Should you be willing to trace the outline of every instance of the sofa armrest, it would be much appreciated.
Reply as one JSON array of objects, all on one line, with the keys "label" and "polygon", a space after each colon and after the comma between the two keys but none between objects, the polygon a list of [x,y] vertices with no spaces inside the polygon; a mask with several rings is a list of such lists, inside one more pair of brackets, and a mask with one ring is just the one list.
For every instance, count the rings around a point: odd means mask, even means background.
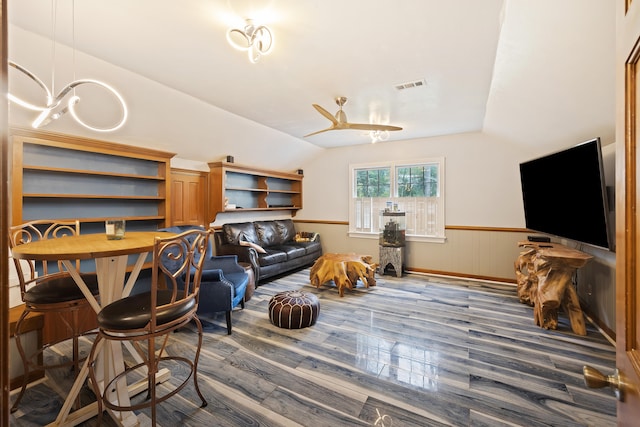
[{"label": "sofa armrest", "polygon": [[237,255],[237,262],[242,262],[249,263],[254,271],[258,271],[259,267],[258,253],[254,248],[247,246],[235,245],[229,244],[220,245],[217,249],[217,254],[215,254],[219,256],[226,255]]},{"label": "sofa armrest", "polygon": [[211,257],[204,262],[203,267],[203,271],[214,269],[219,269],[227,273],[235,273],[244,272],[244,268],[238,264],[238,258],[236,254],[232,255],[220,255]]},{"label": "sofa armrest", "polygon": [[224,274],[222,270],[223,269],[215,268],[212,268],[208,269],[203,269],[201,279],[201,283],[208,282],[224,281]]}]

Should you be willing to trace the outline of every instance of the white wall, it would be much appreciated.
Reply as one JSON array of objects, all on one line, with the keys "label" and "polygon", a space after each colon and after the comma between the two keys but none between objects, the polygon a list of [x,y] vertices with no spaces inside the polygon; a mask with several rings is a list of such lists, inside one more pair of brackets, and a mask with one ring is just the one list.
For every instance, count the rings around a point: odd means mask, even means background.
[{"label": "white wall", "polygon": [[349,164],[380,162],[388,160],[408,160],[441,157],[445,158],[446,225],[456,225],[494,227],[525,227],[520,189],[518,163],[530,158],[517,147],[482,133],[468,133],[455,135],[405,141],[370,144],[325,150],[303,164],[305,174],[304,185],[304,208],[296,218],[348,221],[348,211],[349,189]]},{"label": "white wall", "polygon": [[[445,225],[473,228],[525,228],[519,177],[518,163],[530,157],[527,153],[520,152],[517,146],[511,145],[483,133],[463,134],[407,141],[370,144],[327,150],[305,164],[304,197],[303,209],[296,216],[296,220],[348,222],[348,204],[350,195],[349,186],[349,164],[380,162],[388,160],[405,160],[445,157]],[[412,269],[445,272],[506,280],[514,279],[513,263],[520,252],[516,243],[527,235],[491,230],[446,230],[447,241],[443,243],[427,243],[409,242],[407,246],[407,266]],[[320,230],[332,238],[322,240],[325,251],[365,251],[378,259],[377,240],[347,237],[348,227],[344,225],[322,226],[309,222],[300,226],[307,230]]]}]

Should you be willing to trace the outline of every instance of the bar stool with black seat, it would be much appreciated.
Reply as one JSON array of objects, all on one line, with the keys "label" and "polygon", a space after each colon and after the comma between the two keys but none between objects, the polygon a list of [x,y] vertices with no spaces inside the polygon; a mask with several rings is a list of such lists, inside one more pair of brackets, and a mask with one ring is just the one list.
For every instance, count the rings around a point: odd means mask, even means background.
[{"label": "bar stool with black seat", "polygon": [[[16,411],[28,385],[30,371],[72,366],[76,375],[79,371],[79,365],[82,360],[79,355],[79,338],[84,335],[95,334],[95,330],[87,333],[82,332],[79,317],[80,310],[90,308],[89,303],[69,273],[65,271],[60,263],[29,260],[25,262],[14,258],[14,262],[20,285],[21,297],[25,307],[15,326],[15,343],[23,364],[23,381],[21,389],[11,409],[11,413]],[[12,249],[19,245],[41,240],[76,235],[80,235],[80,224],[78,220],[66,221],[44,220],[36,220],[9,227],[9,242]],[[21,327],[31,313],[54,313],[68,331],[66,337],[47,343],[32,354],[27,355],[22,340]],[[72,339],[73,352],[71,358],[55,363],[44,365],[44,351],[70,338]],[[95,273],[83,273],[81,276],[93,295],[98,295],[98,285]],[[94,313],[92,309],[86,312]],[[78,267],[80,262],[76,260]]]},{"label": "bar stool with black seat", "polygon": [[[89,354],[88,366],[92,386],[98,402],[98,422],[100,426],[105,408],[116,412],[133,411],[151,407],[152,425],[156,425],[156,406],[184,388],[192,376],[195,389],[204,407],[207,403],[198,386],[197,371],[203,336],[202,325],[197,315],[201,274],[210,235],[210,231],[194,229],[166,238],[157,237],[154,243],[150,290],[117,300],[102,308],[98,315],[98,335]],[[111,378],[104,372],[105,384],[101,385],[96,376],[97,365],[96,360],[98,352],[106,341],[131,342],[142,362],[121,367],[121,371]],[[148,394],[146,399],[125,406],[109,399],[108,392],[115,388],[117,382],[133,377],[137,373],[147,377]],[[185,327],[190,323],[195,324],[198,334],[198,341],[193,359],[189,359],[183,354],[169,354],[166,347],[173,332]],[[168,391],[158,397],[156,376],[162,368],[178,366],[181,373],[187,367],[187,374],[181,374],[180,383],[176,386],[171,385]]]}]

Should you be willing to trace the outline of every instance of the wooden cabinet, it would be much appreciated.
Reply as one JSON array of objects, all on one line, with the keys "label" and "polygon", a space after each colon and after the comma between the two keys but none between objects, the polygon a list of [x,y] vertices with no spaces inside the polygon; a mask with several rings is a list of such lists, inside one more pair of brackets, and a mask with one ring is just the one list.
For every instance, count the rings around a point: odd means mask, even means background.
[{"label": "wooden cabinet", "polygon": [[218,212],[247,211],[259,211],[290,210],[293,216],[302,206],[302,183],[303,175],[294,173],[280,172],[254,168],[226,162],[214,162],[208,164],[210,168],[209,181],[209,215],[213,220]]},{"label": "wooden cabinet", "polygon": [[171,170],[171,225],[175,226],[180,225],[197,225],[208,226],[208,221],[205,217],[206,197],[207,173],[198,171],[173,168]]},{"label": "wooden cabinet", "polygon": [[104,231],[104,221],[109,218],[121,218],[127,220],[127,228],[152,228],[162,227],[170,221],[167,184],[169,178],[171,153],[76,137],[29,130],[12,130],[13,163],[12,182],[12,223],[17,224],[36,219],[79,219],[83,227],[83,233]]}]

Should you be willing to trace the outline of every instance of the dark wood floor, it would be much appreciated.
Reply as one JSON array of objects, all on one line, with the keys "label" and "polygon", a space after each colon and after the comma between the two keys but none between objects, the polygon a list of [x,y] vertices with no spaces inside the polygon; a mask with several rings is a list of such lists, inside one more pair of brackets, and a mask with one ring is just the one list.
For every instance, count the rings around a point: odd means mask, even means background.
[{"label": "dark wood floor", "polygon": [[[611,391],[585,388],[581,369],[586,363],[608,374],[615,369],[615,350],[611,343],[589,324],[586,338],[572,334],[567,317],[561,314],[558,331],[542,330],[534,325],[532,308],[518,302],[514,285],[406,274],[401,278],[378,275],[378,286],[347,291],[342,299],[331,282],[319,289],[309,286],[309,269],[261,285],[243,310],[233,312],[233,335],[226,335],[223,317],[210,320],[205,329],[205,342],[200,364],[200,386],[209,403],[203,410],[193,403],[198,401],[192,385],[159,406],[161,426],[394,426],[616,426],[616,403]],[[11,424],[17,426],[43,426],[55,419],[71,377],[68,372],[54,372],[49,380],[30,388]],[[267,308],[270,298],[280,291],[302,289],[319,297],[321,313],[315,326],[298,330],[281,329],[270,324]],[[172,336],[171,352],[184,353],[194,345],[194,332],[185,330]],[[150,423],[145,410],[139,416],[142,426]],[[93,399],[88,389],[82,396],[85,401]],[[95,418],[83,425],[96,426]]]}]

